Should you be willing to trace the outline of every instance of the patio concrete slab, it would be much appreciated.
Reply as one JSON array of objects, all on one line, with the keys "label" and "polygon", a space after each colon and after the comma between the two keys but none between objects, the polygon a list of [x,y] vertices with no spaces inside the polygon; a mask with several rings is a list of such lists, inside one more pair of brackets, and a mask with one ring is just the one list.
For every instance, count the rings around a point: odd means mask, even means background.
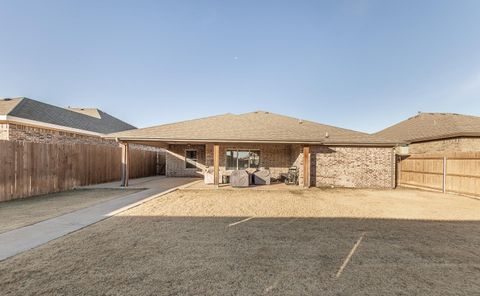
[{"label": "patio concrete slab", "polygon": [[[161,178],[155,177],[143,182],[136,180],[132,180],[132,184],[148,186],[146,190],[111,200],[85,208],[60,216],[27,226],[23,227],[0,234],[0,261],[25,251],[39,246],[62,236],[102,220],[152,199],[189,185],[198,181],[198,179],[188,178]],[[110,188],[98,186],[94,188]]]}]

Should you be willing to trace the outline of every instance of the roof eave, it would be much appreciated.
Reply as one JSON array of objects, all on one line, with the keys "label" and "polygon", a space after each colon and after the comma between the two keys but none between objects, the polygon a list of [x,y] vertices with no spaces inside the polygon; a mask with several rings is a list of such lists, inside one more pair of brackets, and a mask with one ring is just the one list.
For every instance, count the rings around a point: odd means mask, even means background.
[{"label": "roof eave", "polygon": [[378,146],[393,147],[404,143],[394,142],[379,142],[375,141],[369,142],[364,141],[352,142],[347,142],[337,141],[327,142],[323,140],[310,141],[300,140],[277,140],[255,139],[208,139],[164,138],[135,137],[116,136],[114,134],[105,136],[105,138],[110,139],[114,139],[118,141],[131,141],[154,142],[169,142],[192,143],[246,143],[279,144],[296,144],[311,145],[354,146]]}]

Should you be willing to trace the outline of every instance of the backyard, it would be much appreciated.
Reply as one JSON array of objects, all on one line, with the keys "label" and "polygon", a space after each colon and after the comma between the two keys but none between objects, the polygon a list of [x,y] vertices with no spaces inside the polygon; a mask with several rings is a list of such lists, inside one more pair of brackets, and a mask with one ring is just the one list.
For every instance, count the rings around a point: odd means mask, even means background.
[{"label": "backyard", "polygon": [[138,192],[139,190],[94,189],[85,189],[81,190],[73,190],[62,192],[43,195],[5,202],[0,203],[0,233],[8,231],[17,228],[22,227],[71,212],[83,208],[112,199]]},{"label": "backyard", "polygon": [[0,290],[7,295],[95,294],[120,295],[231,295],[372,294],[473,295],[480,290],[478,275],[480,271],[480,201],[472,198],[406,189],[388,190],[311,189],[307,190],[197,189],[193,186],[157,198],[100,222],[36,248],[0,262]]}]

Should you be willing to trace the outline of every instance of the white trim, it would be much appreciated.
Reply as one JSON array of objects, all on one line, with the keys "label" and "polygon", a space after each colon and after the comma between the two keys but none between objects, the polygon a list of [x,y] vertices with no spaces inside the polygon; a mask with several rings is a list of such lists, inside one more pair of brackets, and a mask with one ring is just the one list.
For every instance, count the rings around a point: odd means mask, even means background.
[{"label": "white trim", "polygon": [[32,120],[6,115],[0,115],[0,120],[8,121],[6,122],[9,123],[18,124],[23,124],[37,126],[41,128],[60,130],[66,131],[79,134],[89,135],[93,136],[102,137],[105,135],[100,133],[89,131],[84,130],[82,129],[72,128],[54,124],[47,123],[39,121]]}]

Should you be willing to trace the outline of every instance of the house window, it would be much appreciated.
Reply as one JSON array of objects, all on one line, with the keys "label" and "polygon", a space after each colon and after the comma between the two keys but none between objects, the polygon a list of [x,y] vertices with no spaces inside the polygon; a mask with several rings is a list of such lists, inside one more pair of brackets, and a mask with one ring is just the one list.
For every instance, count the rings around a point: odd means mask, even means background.
[{"label": "house window", "polygon": [[186,150],[185,152],[185,156],[186,168],[196,168],[197,166],[196,164],[198,159],[197,158],[197,150]]},{"label": "house window", "polygon": [[260,164],[260,150],[248,150],[228,149],[226,152],[226,170],[238,170],[252,168],[258,168]]}]

